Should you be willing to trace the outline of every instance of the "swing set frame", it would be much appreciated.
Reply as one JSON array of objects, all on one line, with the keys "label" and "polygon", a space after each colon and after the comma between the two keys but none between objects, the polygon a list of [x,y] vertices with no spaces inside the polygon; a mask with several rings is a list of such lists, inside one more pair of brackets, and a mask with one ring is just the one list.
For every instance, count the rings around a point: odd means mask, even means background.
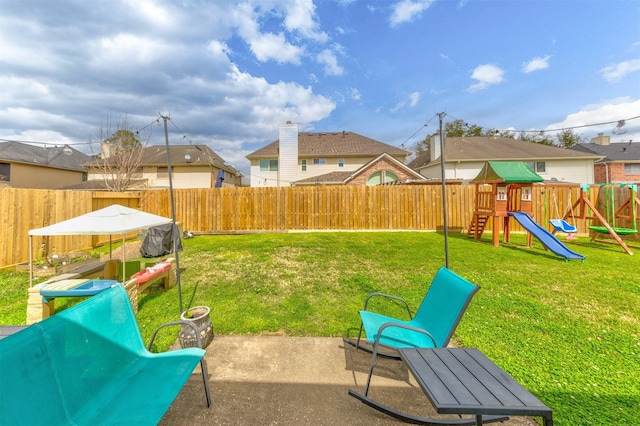
[{"label": "swing set frame", "polygon": [[[565,220],[570,217],[574,217],[574,209],[577,213],[574,218],[586,220],[598,220],[603,226],[588,226],[594,233],[591,242],[603,234],[610,234],[613,238],[629,255],[633,255],[633,253],[620,236],[636,233],[638,217],[636,209],[636,206],[640,206],[640,201],[637,195],[637,186],[632,184],[620,184],[620,187],[629,186],[631,190],[631,194],[628,200],[619,208],[613,213],[612,218],[613,227],[609,222],[596,208],[593,203],[589,200],[588,191],[591,185],[580,185],[581,193],[579,198],[567,211],[562,219]],[[634,225],[634,229],[626,228],[615,228],[615,218],[624,219],[631,219]],[[616,207],[612,199],[607,208],[607,214]],[[629,215],[623,215],[624,210],[629,208]],[[599,186],[602,188],[607,187],[612,188],[612,184]],[[555,229],[552,233],[556,233]]]}]

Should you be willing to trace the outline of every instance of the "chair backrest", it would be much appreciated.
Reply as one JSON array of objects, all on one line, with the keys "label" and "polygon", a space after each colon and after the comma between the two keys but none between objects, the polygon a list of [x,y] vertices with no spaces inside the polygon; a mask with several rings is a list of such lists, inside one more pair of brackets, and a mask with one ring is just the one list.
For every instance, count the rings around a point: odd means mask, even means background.
[{"label": "chair backrest", "polygon": [[[65,424],[68,416],[72,417],[87,408],[87,395],[105,392],[122,385],[118,375],[124,365],[133,365],[146,350],[126,292],[122,286],[115,286],[0,341],[0,374],[2,381],[0,396],[2,403],[0,424],[18,424]],[[39,402],[41,410],[32,410],[34,398]]]},{"label": "chair backrest", "polygon": [[412,322],[417,326],[429,331],[436,341],[438,347],[446,347],[466,309],[474,295],[480,288],[446,268],[442,267],[436,274]]}]

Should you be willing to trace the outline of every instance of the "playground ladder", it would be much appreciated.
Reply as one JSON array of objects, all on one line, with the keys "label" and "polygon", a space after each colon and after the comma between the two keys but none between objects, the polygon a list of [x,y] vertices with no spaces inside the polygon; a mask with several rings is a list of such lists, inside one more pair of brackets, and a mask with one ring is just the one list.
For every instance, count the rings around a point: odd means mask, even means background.
[{"label": "playground ladder", "polygon": [[467,239],[473,236],[475,240],[480,239],[485,229],[487,222],[489,218],[489,215],[483,214],[474,213],[473,218],[467,232]]}]

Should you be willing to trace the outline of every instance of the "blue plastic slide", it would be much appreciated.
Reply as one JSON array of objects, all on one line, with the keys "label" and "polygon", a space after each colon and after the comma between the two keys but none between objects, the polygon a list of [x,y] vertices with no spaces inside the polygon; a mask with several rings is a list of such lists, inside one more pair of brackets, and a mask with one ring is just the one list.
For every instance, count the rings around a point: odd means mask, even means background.
[{"label": "blue plastic slide", "polygon": [[532,217],[525,213],[521,212],[509,212],[509,215],[515,218],[521,226],[539,240],[544,246],[546,248],[555,254],[566,259],[575,259],[584,260],[586,256],[575,253],[566,246],[550,232],[534,221]]}]

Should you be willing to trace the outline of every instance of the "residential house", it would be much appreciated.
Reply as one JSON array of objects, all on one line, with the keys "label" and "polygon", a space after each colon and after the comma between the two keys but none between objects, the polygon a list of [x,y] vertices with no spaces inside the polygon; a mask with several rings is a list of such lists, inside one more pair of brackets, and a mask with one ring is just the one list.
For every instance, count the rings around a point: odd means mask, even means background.
[{"label": "residential house", "polygon": [[[484,136],[480,137],[447,137],[444,142],[445,158],[445,179],[459,179],[466,180],[475,178],[487,161],[519,161],[524,162],[535,172],[548,181],[589,184],[594,182],[593,163],[603,157],[600,155],[518,140],[510,138]],[[430,140],[430,148],[407,165],[429,179],[441,179],[441,167],[440,142],[437,134]]]},{"label": "residential house", "polygon": [[[240,186],[242,176],[240,172],[223,159],[206,145],[170,145],[169,149],[172,174],[172,188],[204,188]],[[152,188],[169,188],[169,178],[166,145],[143,147],[142,159],[138,168],[132,175],[132,189],[137,189],[141,187]],[[104,175],[95,165],[95,161],[87,165],[89,172],[89,181],[86,188],[95,187],[97,181],[104,181]],[[108,150],[103,147],[103,157],[108,158]]]},{"label": "residential house", "polygon": [[0,142],[0,186],[18,188],[56,189],[80,183],[87,180],[87,172],[81,165],[92,159],[89,156],[67,145],[32,145],[15,141]]},{"label": "residential house", "polygon": [[278,140],[246,156],[251,162],[251,187],[303,185],[372,185],[398,181],[425,180],[422,176],[406,166],[403,160],[412,153],[352,132],[328,132],[318,133],[298,132],[298,125],[289,123],[280,126]]},{"label": "residential house", "polygon": [[576,151],[598,155],[602,158],[594,163],[594,183],[640,183],[640,143],[631,141],[623,143],[610,143],[610,137],[601,133],[596,137],[591,139],[590,143],[576,145],[570,149]]}]

